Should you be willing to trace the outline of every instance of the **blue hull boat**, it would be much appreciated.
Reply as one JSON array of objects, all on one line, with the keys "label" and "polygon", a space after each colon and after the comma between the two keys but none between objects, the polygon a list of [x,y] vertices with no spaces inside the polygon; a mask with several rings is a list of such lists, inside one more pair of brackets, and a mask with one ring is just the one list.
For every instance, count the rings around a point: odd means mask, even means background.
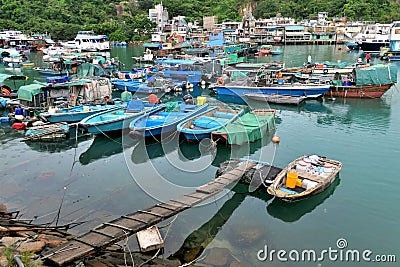
[{"label": "blue hull boat", "polygon": [[153,136],[157,136],[175,131],[178,124],[183,121],[187,119],[203,112],[207,110],[209,104],[205,103],[204,105],[195,105],[180,103],[178,104],[176,101],[177,104],[173,110],[168,110],[168,103],[162,108],[136,118],[131,123],[129,127],[131,131],[130,132],[131,137],[136,138],[146,137]]},{"label": "blue hull boat", "polygon": [[271,95],[276,94],[283,95],[300,97],[301,96],[305,96],[308,98],[317,98],[321,96],[330,90],[330,84],[283,84],[281,85],[277,84],[275,85],[267,86],[263,87],[253,86],[249,86],[223,85],[214,87],[214,91],[219,95],[242,96],[246,94],[266,94]]},{"label": "blue hull boat", "polygon": [[100,112],[110,110],[117,109],[123,107],[120,105],[82,105],[78,106],[69,108],[64,108],[55,110],[51,110],[46,112],[41,113],[42,116],[46,118],[49,122],[53,123],[62,122],[66,122],[71,123],[80,121],[87,117]]},{"label": "blue hull boat", "polygon": [[[143,115],[154,110],[161,109],[164,105],[159,105],[145,104],[140,100],[132,100],[129,105],[128,109],[122,108],[117,109],[104,111],[90,116],[86,118],[79,122],[79,126],[80,126],[87,130],[87,132],[94,134],[101,134],[105,132],[108,132],[120,130],[127,128],[132,120],[139,116]],[[130,108],[134,105],[131,103],[136,103],[136,108]]]},{"label": "blue hull boat", "polygon": [[190,118],[177,125],[177,130],[183,134],[187,141],[199,141],[206,138],[211,138],[211,133],[220,129],[224,127],[228,124],[235,121],[238,117],[242,115],[244,111],[243,109],[237,110],[231,109],[227,109],[220,107],[213,107],[196,116]]}]

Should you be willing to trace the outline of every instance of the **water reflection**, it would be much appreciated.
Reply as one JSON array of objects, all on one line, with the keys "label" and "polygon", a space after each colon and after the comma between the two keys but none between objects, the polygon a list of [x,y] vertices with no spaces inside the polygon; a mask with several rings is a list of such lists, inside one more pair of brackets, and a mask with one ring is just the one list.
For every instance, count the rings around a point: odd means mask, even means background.
[{"label": "water reflection", "polygon": [[246,193],[235,193],[230,199],[226,201],[210,220],[205,223],[199,228],[191,233],[184,241],[182,245],[179,250],[172,254],[168,259],[177,259],[181,261],[181,263],[186,263],[191,262],[198,258],[202,254],[205,249],[213,240],[220,230],[229,219],[233,213],[240,205],[246,197]]},{"label": "water reflection", "polygon": [[191,143],[184,140],[177,135],[175,135],[169,140],[164,139],[162,142],[158,142],[150,140],[143,141],[136,143],[132,150],[131,157],[132,162],[136,164],[144,163],[150,160],[163,157],[174,152],[177,159],[183,161],[191,161],[212,153],[213,158],[212,163],[211,161],[212,166],[218,167],[223,162],[231,158],[241,158],[253,155],[264,147],[270,144],[274,132],[271,132],[264,135],[264,138],[255,141],[250,143],[246,143],[242,145],[237,145],[229,146],[220,143],[216,144],[209,139],[205,139],[199,143]]},{"label": "water reflection", "polygon": [[[273,197],[267,194],[265,188],[249,193],[249,186],[244,184],[239,183],[235,187],[231,189],[234,193],[232,197],[225,202],[216,212],[215,215],[202,225],[187,236],[179,249],[174,253],[169,256],[169,259],[178,259],[182,264],[194,261],[200,257],[217,235],[223,228],[237,208],[241,205],[246,198],[253,197],[260,199],[267,202]],[[232,258],[232,262],[236,260],[237,262],[237,258]]]},{"label": "water reflection", "polygon": [[79,156],[79,162],[84,165],[88,164],[102,158],[106,158],[112,155],[122,153],[124,148],[130,147],[134,145],[136,141],[130,138],[125,138],[125,136],[120,133],[109,133],[107,136],[103,135],[98,135],[94,138],[92,143],[88,149]]},{"label": "water reflection", "polygon": [[[141,140],[134,146],[131,155],[131,161],[135,164],[140,164],[145,163],[150,160],[165,156],[165,155],[169,154],[177,149],[180,145],[178,139],[180,137],[176,134],[170,136],[170,138],[166,138],[160,142],[153,140],[149,139]],[[191,152],[197,156],[195,149]],[[181,145],[184,146],[184,144]]]},{"label": "water reflection", "polygon": [[283,221],[288,222],[294,222],[298,220],[306,214],[312,212],[315,208],[321,204],[327,199],[334,193],[335,189],[340,183],[340,177],[338,176],[332,184],[324,191],[307,199],[298,202],[290,203],[286,203],[276,198],[272,202],[268,204],[267,209],[268,214]]},{"label": "water reflection", "polygon": [[31,149],[35,151],[41,152],[60,153],[77,147],[78,143],[89,139],[86,135],[85,137],[82,137],[77,140],[73,139],[68,139],[60,141],[48,142],[27,141],[25,142],[27,146]]},{"label": "water reflection", "polygon": [[390,118],[391,112],[390,105],[388,105],[384,99],[348,99],[338,98],[334,101],[326,102],[325,105],[329,108],[329,112],[322,112],[318,114],[317,123],[324,125],[332,125],[336,124],[340,127],[356,127],[360,129],[382,131],[386,131],[390,124]]},{"label": "water reflection", "polygon": [[24,136],[24,132],[22,131],[18,131],[14,129],[11,128],[11,124],[7,123],[0,123],[0,144],[5,144],[14,140],[25,137]]}]

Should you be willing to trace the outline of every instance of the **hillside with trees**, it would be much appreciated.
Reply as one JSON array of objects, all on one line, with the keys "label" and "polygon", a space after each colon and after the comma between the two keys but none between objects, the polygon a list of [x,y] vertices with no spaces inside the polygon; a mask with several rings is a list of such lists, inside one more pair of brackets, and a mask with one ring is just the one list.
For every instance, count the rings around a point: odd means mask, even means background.
[{"label": "hillside with trees", "polygon": [[[161,1],[150,0],[121,2],[106,0],[82,0],[78,2],[70,0],[33,0],[29,1],[19,0],[0,0],[0,29],[12,29],[21,30],[27,33],[49,33],[56,40],[66,40],[73,39],[78,30],[93,30],[99,34],[107,34],[111,40],[122,41],[135,41],[148,39],[151,30],[154,26],[152,22],[148,20],[148,9],[152,8]],[[171,0],[162,2],[169,12],[170,17],[181,15],[186,16],[187,21],[197,21],[201,23],[204,16],[217,16],[219,22],[228,21],[240,21],[245,10],[250,10],[255,18],[267,18],[275,16],[279,13],[285,17],[292,17],[298,20],[315,18],[319,12],[328,12],[330,18],[337,17],[343,17],[349,20],[362,20],[388,23],[394,20],[400,20],[400,6],[398,2],[390,0],[311,0],[307,1],[293,0],[260,0],[256,1],[222,0],[218,1],[206,0]]]}]

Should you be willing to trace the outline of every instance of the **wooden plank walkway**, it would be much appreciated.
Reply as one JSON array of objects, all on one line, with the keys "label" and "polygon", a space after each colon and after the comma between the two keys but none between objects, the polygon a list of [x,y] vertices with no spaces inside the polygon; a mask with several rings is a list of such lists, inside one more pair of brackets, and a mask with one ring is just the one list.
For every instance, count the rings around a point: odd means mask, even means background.
[{"label": "wooden plank walkway", "polygon": [[196,191],[168,201],[163,203],[159,203],[145,210],[139,210],[134,213],[122,216],[109,222],[103,224],[80,236],[73,239],[61,246],[53,249],[44,254],[43,258],[51,264],[60,266],[90,255],[96,252],[120,241],[131,235],[136,233],[171,217],[202,202],[207,199],[219,193],[227,187],[232,184],[239,181],[245,173],[258,163],[247,161],[234,169],[220,176],[206,184],[196,188]]}]

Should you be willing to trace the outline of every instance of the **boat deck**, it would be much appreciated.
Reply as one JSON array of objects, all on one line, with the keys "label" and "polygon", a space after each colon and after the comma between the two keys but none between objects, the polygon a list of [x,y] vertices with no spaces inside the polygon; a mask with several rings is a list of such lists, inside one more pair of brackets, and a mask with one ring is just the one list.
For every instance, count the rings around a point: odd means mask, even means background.
[{"label": "boat deck", "polygon": [[329,176],[325,176],[325,177],[320,175],[314,174],[309,173],[301,170],[291,169],[290,172],[298,174],[300,180],[301,179],[306,179],[314,181],[320,183],[324,182],[326,180],[323,178],[327,178]]}]

